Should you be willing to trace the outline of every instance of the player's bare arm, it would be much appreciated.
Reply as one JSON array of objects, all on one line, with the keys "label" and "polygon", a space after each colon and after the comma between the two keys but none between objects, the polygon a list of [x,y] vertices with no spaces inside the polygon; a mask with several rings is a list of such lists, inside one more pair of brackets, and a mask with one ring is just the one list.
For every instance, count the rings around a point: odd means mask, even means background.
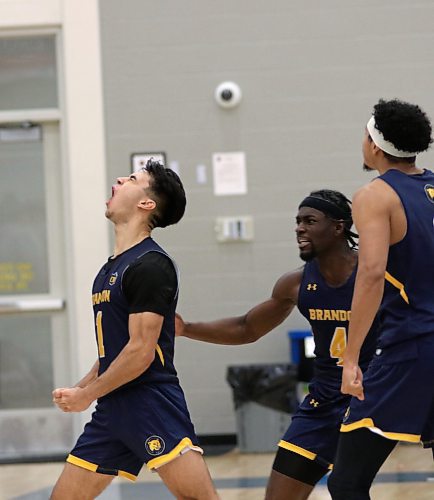
[{"label": "player's bare arm", "polygon": [[133,314],[129,315],[129,324],[130,340],[104,373],[85,387],[76,387],[68,389],[58,389],[56,404],[65,412],[80,412],[88,408],[92,402],[134,379],[146,370],[155,359],[155,350],[163,322],[163,317],[157,314],[148,312]]},{"label": "player's bare arm", "polygon": [[75,383],[75,387],[79,387],[84,388],[96,379],[98,375],[99,365],[99,360],[97,359],[96,361],[89,372],[76,384]]},{"label": "player's bare arm", "polygon": [[285,320],[297,304],[298,292],[302,275],[302,269],[298,269],[282,276],[276,283],[270,298],[254,307],[242,316],[228,318],[207,322],[183,322],[181,317],[177,316],[177,335],[182,335],[194,339],[212,343],[230,345],[239,345],[254,342],[279,325]]},{"label": "player's bare arm", "polygon": [[[74,387],[79,387],[83,388],[96,379],[98,375],[99,363],[98,359],[94,364],[90,370]],[[57,403],[61,403],[61,396],[63,391],[70,388],[55,388],[52,393],[54,403],[59,406],[60,410],[63,407]]]},{"label": "player's bare arm", "polygon": [[384,279],[387,261],[391,231],[391,208],[395,203],[391,190],[382,180],[376,180],[362,188],[355,194],[353,201],[353,219],[359,235],[359,260],[351,311],[351,316],[349,327],[348,341],[344,356],[342,387],[342,392],[363,399],[362,375],[358,363],[361,347],[371,326],[380,305],[384,288]]}]

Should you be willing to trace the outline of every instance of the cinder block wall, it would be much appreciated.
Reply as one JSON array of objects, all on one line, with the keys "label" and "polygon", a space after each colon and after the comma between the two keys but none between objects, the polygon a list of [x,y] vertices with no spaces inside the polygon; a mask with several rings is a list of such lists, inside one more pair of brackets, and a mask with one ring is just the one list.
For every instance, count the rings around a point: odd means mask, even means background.
[{"label": "cinder block wall", "polygon": [[[311,190],[325,187],[341,190],[348,196],[373,176],[361,172],[361,138],[373,105],[381,97],[397,97],[419,103],[434,117],[432,78],[434,71],[434,3],[428,0],[411,2],[403,0],[352,2],[341,0],[303,2],[283,0],[264,2],[256,0],[157,2],[100,0],[108,170],[110,180],[129,171],[129,159],[132,152],[165,151],[169,163],[176,162],[188,193],[188,211],[179,226],[156,232],[154,236],[170,251],[180,266],[182,280],[179,310],[188,320],[203,320],[241,314],[268,296],[278,276],[300,265],[293,229],[297,205]],[[225,380],[226,366],[237,364],[286,362],[289,358],[287,331],[308,326],[297,311],[285,323],[256,344],[242,347],[220,347],[179,338],[177,345],[176,363],[198,434],[227,434],[236,430],[230,389]],[[246,154],[248,190],[247,195],[215,197],[212,190],[212,153],[242,151]],[[216,216],[250,215],[254,218],[255,239],[248,243],[218,244],[214,230]],[[241,105],[231,110],[220,109],[212,97],[216,86],[227,79],[239,83],[243,93]],[[197,165],[206,166],[207,183],[197,183]],[[433,166],[433,152],[421,157],[420,165]]]}]

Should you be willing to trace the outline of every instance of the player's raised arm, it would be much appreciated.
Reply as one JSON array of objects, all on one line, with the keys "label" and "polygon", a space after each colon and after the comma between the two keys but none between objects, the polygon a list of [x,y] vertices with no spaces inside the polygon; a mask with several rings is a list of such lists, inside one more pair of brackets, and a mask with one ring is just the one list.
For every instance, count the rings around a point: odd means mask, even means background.
[{"label": "player's raised arm", "polygon": [[291,312],[297,303],[298,291],[302,275],[302,268],[282,276],[276,283],[273,289],[272,296],[267,300],[255,306],[244,315],[236,317],[226,318],[208,322],[185,322],[178,315],[176,327],[177,334],[193,339],[217,344],[236,345],[251,343],[257,340],[283,322]]}]

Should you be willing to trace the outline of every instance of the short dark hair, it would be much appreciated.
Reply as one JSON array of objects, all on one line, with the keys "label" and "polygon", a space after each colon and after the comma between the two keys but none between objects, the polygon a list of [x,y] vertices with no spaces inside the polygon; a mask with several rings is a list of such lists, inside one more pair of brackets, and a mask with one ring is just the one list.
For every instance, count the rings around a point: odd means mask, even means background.
[{"label": "short dark hair", "polygon": [[381,99],[374,107],[373,115],[375,120],[376,126],[382,134],[385,140],[389,141],[398,149],[402,151],[414,152],[415,156],[407,158],[399,158],[384,152],[386,158],[392,162],[401,162],[414,163],[415,159],[417,153],[425,151],[429,148],[433,140],[431,136],[432,129],[430,120],[426,114],[419,106],[396,99],[388,100]]},{"label": "short dark hair", "polygon": [[163,228],[170,225],[175,224],[183,217],[186,205],[186,197],[183,185],[178,175],[172,170],[163,166],[160,162],[151,158],[143,169],[150,175],[150,185],[148,189],[154,198],[156,204],[156,208],[152,214],[150,220],[151,228],[159,227]]},{"label": "short dark hair", "polygon": [[320,210],[328,217],[334,220],[342,221],[344,225],[344,236],[350,244],[352,248],[356,247],[357,243],[353,238],[359,238],[357,234],[351,231],[351,228],[353,224],[351,202],[344,194],[338,191],[329,189],[320,189],[322,190],[312,191],[309,196],[321,199],[332,205],[341,213],[341,217],[337,218],[326,212],[326,210]]}]

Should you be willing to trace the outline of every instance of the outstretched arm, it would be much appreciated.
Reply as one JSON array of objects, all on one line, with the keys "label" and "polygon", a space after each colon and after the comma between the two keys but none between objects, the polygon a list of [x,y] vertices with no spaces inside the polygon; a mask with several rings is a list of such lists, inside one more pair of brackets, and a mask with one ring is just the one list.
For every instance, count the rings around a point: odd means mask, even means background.
[{"label": "outstretched arm", "polygon": [[344,359],[342,385],[342,392],[363,399],[362,376],[358,364],[361,347],[369,331],[381,303],[384,289],[384,279],[388,256],[391,230],[390,223],[390,192],[384,182],[377,180],[363,187],[356,194],[353,201],[353,217],[359,236],[359,248],[358,267],[351,309],[351,317],[349,325],[348,342],[345,350]]},{"label": "outstretched arm", "polygon": [[260,338],[280,324],[287,318],[297,303],[298,291],[302,275],[302,269],[283,275],[276,283],[270,298],[254,307],[242,316],[228,318],[207,322],[199,322],[195,323],[185,322],[178,315],[177,322],[177,335],[182,335],[193,339],[217,344],[236,345],[251,343]]}]

